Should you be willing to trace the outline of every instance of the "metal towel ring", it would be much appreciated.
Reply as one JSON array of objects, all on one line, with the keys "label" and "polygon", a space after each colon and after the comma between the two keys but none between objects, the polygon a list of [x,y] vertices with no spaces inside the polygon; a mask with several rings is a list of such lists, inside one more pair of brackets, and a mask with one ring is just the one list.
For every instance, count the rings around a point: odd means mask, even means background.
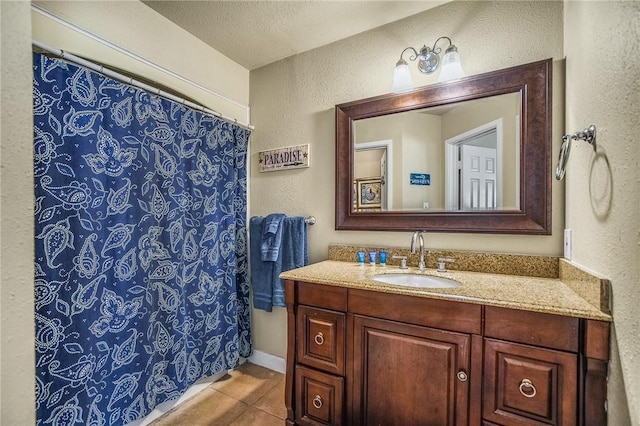
[{"label": "metal towel ring", "polygon": [[571,142],[574,140],[583,140],[591,144],[595,151],[596,135],[596,129],[595,125],[591,125],[583,131],[574,133],[573,135],[565,134],[562,139],[562,143],[559,154],[557,167],[556,168],[556,179],[561,180],[564,178],[565,172],[569,157],[571,146]]},{"label": "metal towel ring", "polygon": [[570,135],[565,134],[562,138],[562,143],[559,154],[557,167],[556,168],[556,179],[561,180],[564,178],[566,166],[568,161],[571,145],[571,141],[572,139]]}]

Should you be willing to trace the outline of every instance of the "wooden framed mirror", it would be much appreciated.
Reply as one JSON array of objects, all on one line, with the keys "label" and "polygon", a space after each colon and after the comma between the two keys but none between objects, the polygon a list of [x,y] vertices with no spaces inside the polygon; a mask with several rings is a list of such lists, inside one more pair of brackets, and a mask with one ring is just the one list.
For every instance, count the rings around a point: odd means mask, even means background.
[{"label": "wooden framed mirror", "polygon": [[[365,230],[459,232],[472,233],[551,234],[551,135],[552,59],[541,61],[465,78],[453,82],[430,85],[403,94],[391,94],[340,104],[335,107],[336,133],[336,166],[335,213],[337,230]],[[443,136],[453,128],[461,128],[461,123],[473,127],[478,135],[489,127],[497,134],[500,148],[488,159],[478,156],[472,164],[492,165],[486,169],[499,177],[472,178],[461,160],[462,153],[473,150],[460,142],[474,131],[458,131],[456,136]],[[362,164],[355,160],[359,151],[378,148],[395,154],[393,162],[384,157],[380,171],[362,172]],[[506,103],[515,105],[515,109],[505,114],[491,111],[498,119],[488,118],[489,105]],[[425,121],[439,122],[440,128],[412,127],[408,123],[418,122],[425,127]],[[460,111],[475,111],[473,117],[480,115],[488,122],[480,126],[473,124],[472,113]],[[387,162],[395,163],[392,173],[386,174]],[[374,201],[370,204],[357,198],[365,196]],[[370,185],[378,178],[382,185]],[[370,186],[357,188],[363,181]],[[401,129],[394,134],[388,129]],[[372,189],[383,194],[366,192]],[[377,134],[371,129],[383,129]],[[434,148],[424,148],[429,142]]]}]

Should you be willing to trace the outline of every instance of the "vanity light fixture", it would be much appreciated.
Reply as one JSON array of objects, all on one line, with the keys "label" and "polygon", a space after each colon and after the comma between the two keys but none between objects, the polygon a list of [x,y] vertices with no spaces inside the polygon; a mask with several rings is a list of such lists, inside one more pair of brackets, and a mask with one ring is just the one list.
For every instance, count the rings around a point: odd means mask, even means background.
[{"label": "vanity light fixture", "polygon": [[408,47],[403,50],[397,63],[395,68],[392,88],[393,93],[401,93],[414,89],[408,64],[403,58],[403,54],[408,50],[412,50],[414,54],[408,58],[412,61],[418,60],[418,70],[423,73],[430,74],[436,71],[440,65],[440,58],[439,54],[442,49],[436,46],[440,40],[447,39],[450,45],[446,48],[442,63],[442,67],[438,81],[441,82],[464,77],[464,72],[461,66],[460,59],[456,46],[453,45],[449,37],[444,36],[438,38],[431,49],[425,45],[418,51],[412,47]]}]

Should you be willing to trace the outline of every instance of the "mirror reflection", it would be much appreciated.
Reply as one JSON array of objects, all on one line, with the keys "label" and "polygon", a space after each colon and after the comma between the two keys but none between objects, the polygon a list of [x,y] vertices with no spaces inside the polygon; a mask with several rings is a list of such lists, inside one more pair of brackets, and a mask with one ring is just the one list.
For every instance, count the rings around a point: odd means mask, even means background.
[{"label": "mirror reflection", "polygon": [[354,189],[352,210],[360,212],[391,211],[441,211],[520,210],[520,127],[522,98],[520,91],[441,106],[357,120],[353,121],[353,169]]}]

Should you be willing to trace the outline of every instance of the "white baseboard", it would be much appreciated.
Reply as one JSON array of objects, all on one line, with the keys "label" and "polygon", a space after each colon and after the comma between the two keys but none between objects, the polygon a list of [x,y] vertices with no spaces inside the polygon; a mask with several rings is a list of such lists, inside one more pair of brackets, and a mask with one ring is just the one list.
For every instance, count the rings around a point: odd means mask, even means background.
[{"label": "white baseboard", "polygon": [[280,373],[285,374],[286,370],[286,364],[285,359],[262,351],[254,350],[251,356],[247,360],[252,363],[272,370],[276,371]]}]

